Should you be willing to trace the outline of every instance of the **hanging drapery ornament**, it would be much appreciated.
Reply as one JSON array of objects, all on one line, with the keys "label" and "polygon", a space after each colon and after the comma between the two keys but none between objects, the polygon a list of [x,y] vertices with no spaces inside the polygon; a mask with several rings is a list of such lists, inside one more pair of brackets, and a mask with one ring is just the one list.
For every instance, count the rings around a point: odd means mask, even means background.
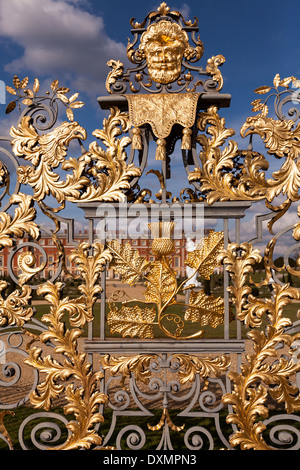
[{"label": "hanging drapery ornament", "polygon": [[155,160],[159,160],[164,161],[166,158],[166,140],[164,139],[157,139],[156,143],[157,145],[157,147],[155,156]]},{"label": "hanging drapery ornament", "polygon": [[132,130],[132,135],[133,133],[132,140],[132,148],[135,150],[142,150],[143,148],[141,134],[141,129],[138,127],[134,127]]},{"label": "hanging drapery ornament", "polygon": [[129,107],[129,115],[130,121],[133,127],[133,138],[132,145],[134,149],[140,150],[142,145],[140,127],[146,124],[150,125],[155,137],[157,137],[157,148],[155,158],[157,160],[165,160],[166,156],[166,139],[170,134],[174,124],[180,124],[183,128],[182,149],[191,149],[191,138],[192,132],[191,128],[195,122],[199,93],[171,94],[163,94],[151,95],[142,94],[136,95],[126,95]]},{"label": "hanging drapery ornament", "polygon": [[191,150],[192,146],[191,143],[192,129],[188,128],[184,128],[182,132],[182,138],[181,149],[184,150]]}]

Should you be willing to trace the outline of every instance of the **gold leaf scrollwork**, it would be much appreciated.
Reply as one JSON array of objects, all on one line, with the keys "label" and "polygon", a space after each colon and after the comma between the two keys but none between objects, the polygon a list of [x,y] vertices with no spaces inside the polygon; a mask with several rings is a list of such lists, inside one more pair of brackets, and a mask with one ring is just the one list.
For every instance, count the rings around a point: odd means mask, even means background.
[{"label": "gold leaf scrollwork", "polygon": [[196,374],[199,374],[206,382],[208,377],[215,376],[219,376],[227,371],[230,365],[230,360],[229,356],[222,356],[214,358],[207,358],[199,357],[188,354],[176,354],[173,358],[179,361],[180,367],[179,373],[180,381],[183,384],[187,382],[194,382]]},{"label": "gold leaf scrollwork", "polygon": [[218,84],[217,91],[221,90],[223,86],[223,77],[218,67],[223,64],[225,60],[224,56],[220,54],[221,55],[213,56],[207,61],[206,72],[209,72],[212,76],[213,80],[217,81]]},{"label": "gold leaf scrollwork", "polygon": [[183,430],[185,428],[185,424],[178,426],[174,424],[170,416],[169,412],[167,408],[163,408],[162,416],[161,416],[160,420],[157,424],[153,426],[148,423],[147,424],[148,429],[152,431],[158,431],[162,429],[165,425],[166,424],[171,430],[175,432],[179,432]]},{"label": "gold leaf scrollwork", "polygon": [[124,190],[130,189],[130,181],[133,177],[142,175],[140,169],[132,164],[127,164],[125,148],[131,143],[131,138],[123,136],[119,139],[115,138],[123,133],[127,133],[131,126],[128,113],[122,112],[116,107],[112,107],[110,117],[103,120],[103,129],[94,131],[93,135],[101,140],[107,148],[106,152],[96,144],[96,141],[90,144],[88,154],[82,157],[89,160],[91,167],[86,173],[96,179],[96,186],[90,184],[81,198],[82,201],[124,201],[126,197]]},{"label": "gold leaf scrollwork", "polygon": [[[225,129],[225,120],[218,115],[217,106],[212,106],[200,113],[197,123],[198,129],[203,132],[208,125],[207,132],[212,137],[210,138],[203,134],[198,135],[197,139],[203,150],[199,153],[202,167],[194,169],[189,175],[189,182],[200,182],[202,193],[206,195],[207,202],[212,205],[215,201],[240,200],[258,201],[264,199],[268,208],[275,212],[273,219],[269,222],[268,227],[272,234],[272,225],[287,211],[291,203],[299,199],[300,178],[298,157],[300,149],[299,140],[299,125],[296,125],[294,120],[274,119],[268,116],[268,107],[265,102],[258,99],[252,102],[254,112],[259,111],[257,115],[248,118],[241,128],[240,133],[243,138],[251,134],[258,134],[262,139],[269,154],[274,155],[278,158],[284,158],[284,162],[279,170],[273,172],[271,178],[266,178],[266,171],[269,167],[269,163],[264,156],[251,150],[240,151],[235,141],[230,140],[227,147],[222,150],[220,148],[227,138],[235,134],[234,129]],[[274,80],[275,91],[279,98],[278,86],[282,86],[287,89],[291,81],[295,83],[295,77],[290,77],[282,80]],[[286,196],[286,200],[278,206],[271,204],[280,195]],[[261,94],[268,93],[273,87],[259,87],[255,92]],[[237,160],[240,156],[244,157],[243,165],[238,165]]]},{"label": "gold leaf scrollwork", "polygon": [[27,321],[29,321],[34,314],[34,310],[30,307],[28,305],[31,300],[31,290],[29,286],[23,286],[21,291],[17,290],[14,291],[5,298],[3,298],[2,293],[8,286],[7,282],[0,280],[0,326],[11,325],[23,326]]},{"label": "gold leaf scrollwork", "polygon": [[[300,370],[300,362],[295,363],[292,358],[280,357],[276,346],[282,344],[290,346],[295,338],[286,333],[285,329],[292,324],[290,319],[283,317],[283,308],[289,303],[300,298],[299,290],[288,285],[281,286],[274,284],[274,296],[272,300],[260,300],[255,304],[258,311],[268,316],[270,322],[265,333],[254,329],[247,334],[253,342],[254,353],[247,356],[247,360],[242,366],[241,374],[230,372],[229,377],[234,385],[233,392],[225,395],[223,399],[223,403],[232,405],[234,411],[226,417],[228,423],[236,425],[238,429],[230,438],[231,445],[235,446],[240,445],[241,449],[267,450],[271,449],[264,439],[262,435],[266,428],[265,424],[260,420],[268,417],[268,408],[266,402],[269,392],[273,399],[279,403],[284,402],[288,414],[300,410],[299,389],[290,383],[290,378]],[[273,357],[273,363],[270,362]]]},{"label": "gold leaf scrollwork", "polygon": [[[79,291],[85,296],[88,315],[86,320],[90,322],[93,318],[93,306],[97,298],[98,294],[102,292],[101,286],[97,283],[100,273],[103,271],[106,264],[111,261],[112,256],[108,249],[105,250],[103,245],[97,242],[92,245],[84,242],[78,245],[78,248],[73,251],[69,257],[70,262],[74,262],[77,266],[77,269],[80,273],[83,282],[79,287]],[[93,249],[93,253],[89,254],[89,249]],[[83,326],[82,322],[79,326]]]},{"label": "gold leaf scrollwork", "polygon": [[[254,297],[250,295],[252,290],[250,286],[248,285],[249,277],[253,270],[253,265],[260,262],[262,258],[258,249],[254,249],[250,243],[245,242],[241,244],[232,243],[228,245],[227,250],[223,250],[220,254],[220,260],[222,260],[226,269],[230,274],[232,284],[228,287],[228,291],[233,295],[233,302],[235,306],[237,318],[245,323],[249,327],[258,326],[260,323],[260,318],[251,315],[251,309],[248,303]],[[254,299],[254,303],[258,300]]]},{"label": "gold leaf scrollwork", "polygon": [[[93,135],[101,139],[107,148],[106,152],[95,142],[90,143],[89,152],[86,152],[77,159],[73,158],[66,159],[68,147],[71,141],[75,139],[86,139],[86,130],[75,121],[69,122],[64,122],[49,133],[40,136],[32,124],[29,116],[23,117],[17,128],[12,126],[10,133],[12,137],[12,147],[15,155],[22,157],[31,162],[32,166],[19,166],[18,171],[18,178],[21,183],[30,185],[34,191],[33,199],[40,202],[47,196],[51,195],[64,207],[65,201],[77,202],[82,201],[123,201],[125,197],[124,190],[130,189],[130,181],[133,176],[140,176],[140,169],[131,164],[126,163],[126,154],[124,149],[131,141],[129,137],[115,138],[120,134],[129,130],[129,122],[128,113],[123,113],[117,108],[112,108],[110,117],[104,120],[103,130],[94,130]],[[61,170],[72,171],[67,176],[65,182],[53,169],[61,166]]]},{"label": "gold leaf scrollwork", "polygon": [[36,214],[34,207],[32,206],[33,202],[32,197],[21,193],[12,196],[10,199],[10,204],[19,204],[15,211],[13,219],[11,217],[7,212],[0,212],[0,248],[7,247],[11,247],[13,243],[12,237],[14,236],[19,238],[23,237],[25,233],[29,234],[32,238],[37,239],[40,233],[38,226],[34,221]]},{"label": "gold leaf scrollwork", "polygon": [[[171,234],[174,229],[174,222],[151,223],[149,227],[154,238],[151,249],[157,259],[153,261],[148,261],[139,254],[138,250],[132,249],[129,243],[122,245],[116,240],[107,243],[113,257],[110,267],[121,275],[121,281],[132,286],[141,280],[145,283],[144,300],[132,298],[127,294],[128,300],[123,301],[119,309],[114,302],[119,299],[119,295],[112,295],[109,301],[110,309],[107,315],[107,321],[112,333],[116,332],[134,337],[154,338],[154,324],[158,326],[167,336],[178,339],[196,338],[203,334],[203,329],[189,336],[181,336],[185,325],[185,321],[191,321],[199,326],[208,325],[215,327],[224,321],[224,299],[206,295],[204,291],[194,292],[193,287],[185,284],[198,272],[204,279],[209,279],[215,268],[219,264],[218,257],[224,246],[224,239],[223,232],[210,232],[209,236],[204,238],[199,246],[187,256],[186,264],[192,268],[194,274],[179,284],[171,264],[172,259],[168,257],[173,251],[175,247]],[[177,300],[177,294],[185,293],[185,289],[191,289],[188,305]],[[167,311],[170,306],[184,306],[184,317],[179,313]],[[134,302],[142,302],[147,304],[147,308],[141,308],[137,305],[129,306]],[[175,326],[175,332],[170,331],[166,324]]]},{"label": "gold leaf scrollwork", "polygon": [[[101,445],[102,439],[94,428],[95,424],[103,421],[103,417],[99,412],[99,405],[107,402],[107,396],[97,391],[97,383],[102,376],[102,372],[92,372],[91,364],[86,361],[86,354],[78,352],[78,339],[82,334],[82,329],[74,328],[72,330],[66,329],[62,320],[65,313],[69,313],[71,325],[74,318],[77,324],[77,319],[82,313],[77,311],[86,309],[86,302],[77,300],[71,300],[67,298],[60,300],[60,291],[62,284],[48,282],[37,289],[40,295],[44,294],[46,299],[51,305],[49,313],[44,315],[42,320],[49,324],[49,329],[40,335],[40,340],[44,343],[51,340],[55,345],[54,353],[63,355],[66,360],[62,363],[50,356],[43,358],[41,348],[31,347],[29,351],[29,358],[24,361],[46,375],[46,380],[38,385],[36,391],[31,392],[30,399],[32,404],[37,408],[50,409],[53,399],[65,392],[65,396],[68,402],[64,409],[65,415],[73,413],[76,418],[67,424],[70,434],[66,442],[55,449],[73,450],[81,448],[88,449],[93,445]],[[63,384],[72,377],[80,384],[75,387],[73,383]]]},{"label": "gold leaf scrollwork", "polygon": [[136,379],[146,384],[148,384],[151,377],[151,371],[149,370],[149,366],[152,359],[156,357],[156,355],[139,354],[140,355],[128,357],[114,357],[109,355],[105,355],[101,357],[101,364],[104,369],[109,371],[112,376],[119,375],[119,373],[122,377],[121,382],[123,388],[126,378],[130,378],[131,374],[134,373]]},{"label": "gold leaf scrollwork", "polygon": [[20,269],[21,273],[18,278],[18,282],[22,285],[29,281],[32,277],[41,272],[45,268],[46,264],[44,261],[39,267],[34,267],[36,263],[36,256],[31,252],[29,251],[21,253],[18,257],[18,268]]},{"label": "gold leaf scrollwork", "polygon": [[111,329],[111,333],[120,333],[123,337],[128,336],[133,337],[138,336],[144,338],[154,338],[154,322],[156,315],[156,311],[155,307],[142,309],[137,305],[133,307],[127,307],[123,305],[121,309],[117,309],[115,306],[111,306],[107,319],[107,323]]}]

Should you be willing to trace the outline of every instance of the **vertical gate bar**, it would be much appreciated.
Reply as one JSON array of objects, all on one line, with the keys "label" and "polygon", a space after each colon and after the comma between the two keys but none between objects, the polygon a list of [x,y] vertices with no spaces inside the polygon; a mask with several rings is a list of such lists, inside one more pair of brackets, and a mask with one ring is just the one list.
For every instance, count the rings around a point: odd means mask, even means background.
[{"label": "vertical gate bar", "polygon": [[[235,240],[238,245],[241,243],[240,236],[240,219],[236,219],[235,222]],[[237,339],[241,339],[241,324],[240,320],[236,319],[237,331]]]},{"label": "vertical gate bar", "polygon": [[[94,241],[94,221],[93,219],[89,219],[89,244],[92,245]],[[94,320],[90,321],[87,326],[88,330],[88,339],[92,339],[93,335],[93,328]],[[96,304],[95,307],[96,309]]]},{"label": "vertical gate bar", "polygon": [[[106,271],[107,267],[105,267],[104,271],[101,273],[100,278],[100,283],[102,290],[100,298],[100,328],[99,335],[101,340],[105,340],[105,320],[106,298]],[[101,219],[99,223],[100,223],[100,232],[101,234],[100,243],[104,245],[105,247],[106,242],[105,227],[106,223],[105,219]]]},{"label": "vertical gate bar", "polygon": [[163,180],[162,197],[162,203],[165,204],[167,200],[166,195],[166,182],[167,164],[166,159],[162,161],[162,170]]},{"label": "vertical gate bar", "polygon": [[[223,269],[224,277],[224,339],[229,339],[229,294],[227,290],[229,284],[228,277],[228,273],[224,265],[224,271]],[[224,248],[227,249],[228,243],[228,220],[226,217],[224,220],[223,218],[224,238]]]}]

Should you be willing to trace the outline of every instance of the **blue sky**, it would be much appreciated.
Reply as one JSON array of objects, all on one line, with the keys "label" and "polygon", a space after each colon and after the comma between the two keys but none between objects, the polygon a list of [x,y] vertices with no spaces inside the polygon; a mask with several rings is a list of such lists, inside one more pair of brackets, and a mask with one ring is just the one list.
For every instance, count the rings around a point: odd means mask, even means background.
[{"label": "blue sky", "polygon": [[[74,118],[88,130],[88,141],[94,140],[91,132],[97,128],[101,128],[103,119],[108,114],[101,112],[96,97],[107,94],[104,85],[109,69],[105,63],[110,59],[125,60],[127,40],[131,35],[129,19],[134,17],[141,22],[149,11],[156,10],[160,2],[129,0],[125,1],[81,0],[0,0],[0,79],[10,86],[15,73],[22,79],[27,75],[32,83],[37,76],[45,88],[55,79],[59,79],[61,85],[69,87],[74,92],[80,92],[80,97],[86,104],[84,108],[76,111]],[[292,75],[300,78],[300,31],[299,27],[300,1],[256,0],[248,1],[225,0],[187,1],[173,0],[167,3],[173,9],[181,11],[186,19],[199,18],[199,33],[204,46],[204,54],[199,64],[205,66],[207,59],[213,55],[222,54],[227,59],[221,70],[224,78],[223,92],[232,94],[231,107],[220,112],[226,119],[226,127],[232,127],[237,131],[251,113],[251,101],[258,97],[252,91],[260,85],[272,85],[274,74],[279,73],[282,78]],[[0,104],[0,136],[17,117],[17,110],[5,119],[5,106]],[[239,144],[242,140],[238,135],[236,140]],[[7,102],[11,99],[7,93]]]},{"label": "blue sky", "polygon": [[[141,21],[149,11],[156,10],[160,2],[143,2],[134,0],[109,2],[100,0],[0,0],[0,79],[10,84],[15,73],[21,77],[28,76],[32,81],[37,76],[42,82],[57,78],[66,86],[79,93],[86,105],[81,111],[76,113],[76,118],[86,124],[91,123],[91,129],[102,123],[103,114],[98,113],[97,96],[106,93],[104,86],[106,76],[109,70],[105,63],[111,58],[125,59],[127,39],[131,35],[129,21],[132,16]],[[271,84],[276,72],[282,77],[293,75],[300,76],[300,31],[299,27],[300,5],[298,1],[261,0],[243,1],[230,0],[198,1],[193,0],[184,2],[178,1],[168,3],[171,8],[182,11],[186,18],[199,17],[199,33],[205,48],[201,63],[205,66],[207,58],[217,54],[224,54],[226,61],[222,68],[224,83],[223,92],[232,94],[231,109],[223,111],[229,126],[238,128],[251,113],[250,103],[255,97],[253,90],[260,85]],[[1,106],[1,119],[3,116],[3,106]]]}]

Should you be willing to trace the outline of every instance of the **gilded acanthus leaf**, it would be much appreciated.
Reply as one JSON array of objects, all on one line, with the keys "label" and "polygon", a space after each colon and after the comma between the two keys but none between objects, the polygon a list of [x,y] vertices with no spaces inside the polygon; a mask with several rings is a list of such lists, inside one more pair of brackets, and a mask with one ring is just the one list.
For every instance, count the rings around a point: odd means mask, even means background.
[{"label": "gilded acanthus leaf", "polygon": [[[13,138],[12,143],[13,150],[16,155],[24,158],[32,163],[34,167],[25,167],[21,166],[18,170],[18,175],[20,182],[30,185],[34,190],[34,199],[41,201],[48,195],[52,196],[60,203],[67,199],[80,198],[80,191],[89,181],[87,177],[83,175],[84,167],[84,163],[73,159],[66,161],[67,149],[72,140],[80,138],[86,140],[86,131],[76,122],[65,122],[50,132],[41,136],[36,131],[30,121],[29,117],[25,116],[19,124],[17,128],[13,126],[10,133]],[[67,175],[66,181],[62,181],[60,175],[52,171],[62,163],[62,169],[74,171],[72,175]]]},{"label": "gilded acanthus leaf", "polygon": [[121,279],[123,283],[127,283],[131,285],[136,284],[142,275],[149,265],[146,259],[140,256],[138,250],[132,249],[129,243],[123,245],[115,240],[107,243],[108,247],[114,257],[110,263],[110,268],[113,268],[115,272],[121,274]]},{"label": "gilded acanthus leaf", "polygon": [[146,281],[145,281],[147,288],[144,294],[146,302],[152,302],[158,304],[163,304],[169,301],[173,297],[177,287],[177,282],[175,273],[172,270],[170,266],[171,262],[171,259],[165,259],[164,262],[158,261],[154,261],[148,264],[149,270],[145,277]]},{"label": "gilded acanthus leaf", "polygon": [[260,316],[254,317],[251,313],[251,309],[244,309],[247,302],[247,297],[251,292],[251,288],[248,284],[248,276],[252,273],[254,264],[260,262],[262,258],[258,249],[254,249],[250,243],[245,242],[239,245],[235,243],[232,243],[228,245],[227,249],[220,252],[219,259],[223,261],[225,268],[230,274],[231,280],[231,284],[228,288],[228,290],[233,296],[233,301],[236,308],[236,312],[238,320],[245,321],[246,326],[258,326]]},{"label": "gilded acanthus leaf", "polygon": [[121,383],[123,387],[126,378],[130,378],[133,372],[136,380],[140,380],[147,385],[151,377],[151,373],[149,367],[151,360],[156,357],[155,355],[141,354],[136,356],[124,357],[114,357],[107,354],[101,357],[101,363],[104,369],[108,370],[112,376],[118,375],[122,375]]},{"label": "gilded acanthus leaf", "polygon": [[204,238],[196,248],[194,251],[188,253],[185,263],[188,266],[198,271],[199,275],[205,279],[209,279],[218,263],[217,260],[220,252],[224,246],[224,236],[223,232],[210,231],[209,236]]},{"label": "gilded acanthus leaf", "polygon": [[270,117],[266,117],[259,114],[258,115],[247,118],[246,122],[241,128],[240,134],[245,137],[251,133],[254,133],[260,135],[270,154],[274,154],[279,157],[285,157],[288,153],[291,158],[296,159],[300,151],[300,144],[299,140],[300,134],[300,126],[295,127],[295,122],[292,120],[275,120]]},{"label": "gilded acanthus leaf", "polygon": [[[74,262],[77,266],[77,270],[79,271],[84,282],[78,288],[81,293],[85,296],[88,313],[88,318],[90,321],[93,317],[93,306],[97,298],[98,294],[102,292],[102,288],[97,282],[100,274],[104,269],[106,264],[111,261],[112,255],[108,249],[104,250],[104,246],[99,243],[94,243],[91,248],[91,245],[85,242],[79,244],[77,249],[73,250],[69,257],[70,262]],[[94,253],[89,254],[90,247]]]},{"label": "gilded acanthus leaf", "polygon": [[192,290],[190,294],[189,301],[189,306],[186,311],[184,319],[194,322],[197,322],[200,326],[209,325],[215,328],[215,327],[224,322],[224,300],[220,297],[209,296],[205,294],[203,290],[196,292]]},{"label": "gilded acanthus leaf", "polygon": [[123,337],[127,336],[145,338],[154,338],[154,323],[156,315],[156,311],[155,307],[142,309],[139,306],[129,307],[123,305],[120,310],[115,306],[111,306],[110,310],[107,316],[107,323],[110,327],[112,333],[120,333]]},{"label": "gilded acanthus leaf", "polygon": [[[253,151],[239,151],[236,142],[230,140],[227,147],[222,150],[220,148],[227,138],[234,134],[233,129],[225,129],[225,120],[218,115],[216,106],[212,106],[206,111],[200,113],[197,125],[200,131],[204,131],[208,125],[207,133],[213,137],[209,138],[202,132],[197,138],[203,149],[200,153],[201,166],[189,173],[189,182],[198,181],[201,185],[201,190],[205,195],[207,203],[211,204],[216,201],[237,200],[246,200],[257,201],[263,199],[270,203],[281,194],[286,195],[287,202],[299,200],[300,172],[298,158],[300,151],[300,126],[295,124],[295,120],[275,120],[268,116],[268,105],[259,99],[253,102],[253,111],[260,111],[258,115],[247,118],[240,131],[243,138],[251,134],[258,134],[262,138],[269,153],[285,160],[281,168],[273,173],[271,178],[267,178],[266,171],[270,165],[263,156]],[[289,77],[281,81],[280,77],[275,80],[278,86],[287,87],[293,77]],[[256,90],[260,94],[267,93],[270,87],[262,87]],[[239,166],[237,158],[244,156],[243,164]]]},{"label": "gilded acanthus leaf", "polygon": [[[102,376],[102,372],[93,372],[91,364],[86,361],[86,354],[78,352],[77,339],[81,336],[83,331],[77,328],[70,330],[65,328],[63,318],[66,312],[70,314],[71,324],[82,316],[82,309],[86,308],[84,300],[80,304],[80,299],[71,300],[67,298],[60,299],[61,282],[55,284],[48,282],[38,288],[39,295],[45,295],[46,300],[51,304],[50,312],[42,317],[42,321],[49,323],[49,329],[40,335],[40,340],[44,342],[51,341],[55,346],[54,350],[57,355],[61,354],[64,360],[60,362],[50,356],[42,357],[42,349],[33,346],[29,350],[29,357],[24,361],[46,375],[45,381],[40,383],[30,396],[31,403],[37,408],[43,408],[49,411],[53,399],[61,396],[64,391],[68,402],[64,409],[66,414],[72,413],[75,418],[66,425],[70,432],[65,443],[56,448],[56,450],[89,449],[93,444],[100,445],[103,438],[95,431],[94,424],[103,421],[103,417],[99,412],[99,405],[107,402],[107,396],[99,392],[96,386]],[[70,378],[78,380],[78,384],[75,388],[73,383],[65,384]]]},{"label": "gilded acanthus leaf", "polygon": [[86,132],[77,122],[71,123],[65,122],[50,132],[41,136],[37,132],[32,124],[29,116],[25,116],[19,124],[17,128],[13,126],[10,131],[11,136],[13,137],[12,144],[12,148],[15,155],[22,157],[31,162],[36,168],[41,160],[51,168],[56,168],[63,162],[67,154],[67,147],[72,140],[79,137],[85,141],[86,136]]},{"label": "gilded acanthus leaf", "polygon": [[[46,134],[39,135],[33,125],[29,116],[23,117],[18,127],[12,126],[11,131],[13,153],[31,162],[33,166],[19,166],[18,171],[18,178],[21,183],[30,185],[34,191],[33,199],[40,201],[51,194],[60,204],[66,201],[122,201],[126,198],[124,191],[130,189],[130,181],[133,177],[140,176],[140,169],[131,164],[126,163],[127,156],[124,149],[131,141],[129,137],[124,136],[118,139],[119,135],[128,131],[130,127],[128,113],[123,113],[117,108],[112,108],[110,117],[104,120],[104,129],[94,131],[93,135],[101,139],[107,150],[103,150],[96,142],[91,142],[88,152],[84,152],[78,159],[72,158],[67,159],[67,153],[70,142],[75,139],[85,140],[87,135],[85,130],[74,119],[72,108],[81,107],[83,103],[79,101],[68,101],[67,113],[71,122],[65,122]],[[52,170],[61,165],[62,170],[72,172],[67,175],[64,181],[60,175]],[[59,99],[65,98],[65,91],[59,91],[55,87],[55,92]]]},{"label": "gilded acanthus leaf", "polygon": [[[293,238],[298,241],[300,240],[300,222],[298,222],[298,223],[294,225],[293,234]],[[299,218],[300,216],[300,206],[298,206],[297,210],[297,214]]]},{"label": "gilded acanthus leaf", "polygon": [[29,286],[23,286],[21,291],[16,290],[11,293],[5,298],[3,298],[2,293],[8,286],[7,282],[0,280],[0,326],[12,325],[23,326],[25,322],[28,322],[34,314],[33,308],[29,307],[29,303],[31,299],[31,290]]},{"label": "gilded acanthus leaf", "polygon": [[181,367],[179,371],[180,382],[183,384],[187,382],[194,382],[196,374],[199,374],[202,378],[206,379],[209,377],[213,376],[217,377],[226,372],[230,365],[230,356],[222,356],[214,358],[204,358],[191,355],[183,354],[177,354],[173,356],[176,360],[178,360]]},{"label": "gilded acanthus leaf", "polygon": [[133,177],[142,175],[140,169],[131,164],[126,163],[127,158],[125,148],[131,143],[131,138],[124,136],[119,139],[116,138],[123,133],[128,132],[130,125],[128,113],[121,112],[117,107],[112,107],[110,117],[103,120],[103,129],[93,131],[93,135],[101,140],[103,144],[108,148],[105,152],[96,142],[92,142],[89,147],[89,152],[84,156],[84,160],[89,159],[93,164],[87,173],[96,180],[96,184],[88,186],[81,200],[88,201],[94,200],[101,201],[125,201],[125,197],[124,190],[130,189],[130,181]]},{"label": "gilded acanthus leaf", "polygon": [[[262,434],[266,427],[258,418],[267,418],[268,410],[266,403],[268,395],[268,387],[273,398],[279,402],[284,402],[288,414],[300,409],[299,390],[287,379],[300,371],[300,363],[280,356],[279,345],[291,345],[294,338],[285,331],[292,324],[290,319],[282,316],[284,307],[294,300],[300,301],[299,290],[288,285],[282,285],[274,284],[274,295],[273,299],[257,300],[257,306],[260,317],[263,313],[270,319],[265,333],[254,329],[248,333],[248,337],[252,339],[254,353],[247,356],[247,362],[242,365],[241,373],[230,373],[229,377],[234,383],[234,391],[223,396],[223,402],[233,406],[233,413],[228,415],[226,422],[237,425],[237,429],[230,439],[231,446],[241,445],[241,449],[270,450],[270,448],[263,438]],[[251,301],[255,309],[255,297]]]},{"label": "gilded acanthus leaf", "polygon": [[109,73],[106,80],[106,89],[108,93],[112,93],[111,88],[111,86],[115,84],[117,80],[118,79],[122,77],[124,72],[124,66],[122,62],[113,60],[107,61],[107,65],[113,69],[109,72]]},{"label": "gilded acanthus leaf", "polygon": [[37,239],[40,232],[38,227],[33,221],[36,215],[36,211],[32,206],[33,201],[31,196],[26,195],[22,193],[14,194],[10,199],[10,203],[15,204],[19,204],[15,211],[13,220],[7,212],[0,212],[0,247],[11,247],[13,244],[11,237],[14,236],[21,238],[25,233],[29,234],[32,238]]}]

